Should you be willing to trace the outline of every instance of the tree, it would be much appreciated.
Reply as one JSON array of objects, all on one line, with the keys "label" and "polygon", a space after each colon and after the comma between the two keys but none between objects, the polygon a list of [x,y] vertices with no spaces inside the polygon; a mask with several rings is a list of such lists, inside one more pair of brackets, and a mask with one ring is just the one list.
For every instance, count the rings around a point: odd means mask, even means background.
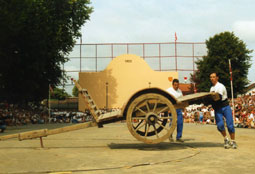
[{"label": "tree", "polygon": [[211,85],[209,77],[211,72],[217,72],[219,75],[219,81],[225,85],[229,95],[231,93],[230,83],[229,64],[229,59],[231,60],[233,79],[233,83],[234,97],[238,94],[242,94],[249,82],[247,78],[248,70],[251,66],[250,62],[251,56],[248,55],[253,51],[247,49],[245,43],[237,37],[235,36],[233,32],[223,32],[216,35],[206,40],[206,44],[208,51],[206,56],[196,62],[198,70],[194,75],[191,75],[191,81],[196,82],[196,88],[200,91],[209,91]]},{"label": "tree", "polygon": [[79,92],[77,87],[75,85],[72,90],[72,94],[74,97],[78,97]]},{"label": "tree", "polygon": [[65,100],[67,98],[71,96],[64,90],[66,89],[54,88],[53,93],[51,95],[51,99]]},{"label": "tree", "polygon": [[50,83],[53,87],[59,85],[62,80],[65,80],[66,76],[62,69],[62,64],[68,60],[67,55],[72,49],[75,43],[75,39],[81,36],[80,29],[83,24],[89,19],[89,16],[92,11],[92,7],[88,7],[91,1],[87,0],[5,0],[0,0],[0,31],[1,35],[0,40],[0,100],[4,100],[15,103],[33,101],[39,101],[48,96],[48,87]]}]

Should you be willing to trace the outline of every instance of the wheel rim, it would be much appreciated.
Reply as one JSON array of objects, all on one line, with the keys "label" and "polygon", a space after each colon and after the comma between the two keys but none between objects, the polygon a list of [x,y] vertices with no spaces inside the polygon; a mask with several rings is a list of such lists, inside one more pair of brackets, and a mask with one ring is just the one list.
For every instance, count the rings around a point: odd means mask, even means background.
[{"label": "wheel rim", "polygon": [[127,125],[129,130],[134,137],[140,141],[150,144],[154,144],[159,143],[163,141],[169,137],[173,132],[176,126],[176,119],[177,121],[176,111],[173,105],[170,100],[163,96],[159,94],[151,93],[147,93],[149,94],[144,94],[138,97],[132,101],[128,108],[127,115]]}]

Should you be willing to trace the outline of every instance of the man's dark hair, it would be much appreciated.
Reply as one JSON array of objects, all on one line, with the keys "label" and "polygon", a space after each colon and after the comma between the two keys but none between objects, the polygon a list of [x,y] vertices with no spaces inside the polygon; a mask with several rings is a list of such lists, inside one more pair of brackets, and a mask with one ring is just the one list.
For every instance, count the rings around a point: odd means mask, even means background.
[{"label": "man's dark hair", "polygon": [[219,76],[217,72],[211,72],[210,75],[214,73],[216,74],[216,77],[220,77]]},{"label": "man's dark hair", "polygon": [[172,82],[172,84],[177,83],[179,83],[179,80],[178,79],[174,79]]}]

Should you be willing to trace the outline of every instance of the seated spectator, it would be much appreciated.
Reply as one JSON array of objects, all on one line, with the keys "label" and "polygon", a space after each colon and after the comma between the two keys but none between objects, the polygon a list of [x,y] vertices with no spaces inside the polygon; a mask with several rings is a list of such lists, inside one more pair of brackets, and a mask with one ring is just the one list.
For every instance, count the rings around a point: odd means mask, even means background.
[{"label": "seated spectator", "polygon": [[43,115],[42,115],[39,117],[38,118],[37,122],[38,120],[38,124],[44,124],[45,122],[44,117],[43,119]]},{"label": "seated spectator", "polygon": [[206,121],[206,124],[211,124],[211,122],[212,124],[211,119],[208,118]]},{"label": "seated spectator", "polygon": [[5,131],[6,127],[5,119],[4,116],[1,115],[0,118],[0,132],[3,133]]},{"label": "seated spectator", "polygon": [[194,112],[194,122],[197,123],[199,122],[199,112]]},{"label": "seated spectator", "polygon": [[249,112],[248,117],[248,128],[254,128],[254,116],[252,112]]},{"label": "seated spectator", "polygon": [[31,118],[31,123],[34,124],[38,123],[38,114],[34,114]]},{"label": "seated spectator", "polygon": [[234,126],[240,128],[241,127],[241,123],[237,115],[235,118]]},{"label": "seated spectator", "polygon": [[200,107],[199,109],[199,119],[200,123],[203,123],[204,119],[203,121],[204,118],[204,115]]},{"label": "seated spectator", "polygon": [[78,120],[77,116],[75,115],[73,115],[72,119],[72,123],[79,123]]},{"label": "seated spectator", "polygon": [[213,123],[215,123],[215,113],[213,108],[211,107],[209,111],[210,111],[211,121]]}]

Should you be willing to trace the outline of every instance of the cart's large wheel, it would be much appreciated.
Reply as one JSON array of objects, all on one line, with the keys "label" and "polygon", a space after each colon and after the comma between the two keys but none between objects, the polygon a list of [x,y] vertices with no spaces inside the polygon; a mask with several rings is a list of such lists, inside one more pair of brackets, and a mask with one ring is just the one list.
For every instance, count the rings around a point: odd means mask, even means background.
[{"label": "cart's large wheel", "polygon": [[176,111],[171,101],[162,95],[154,93],[150,93],[141,95],[132,101],[127,110],[127,115],[126,119],[128,128],[132,135],[137,139],[144,142],[144,143],[153,144],[159,143],[163,141],[169,137],[173,132],[176,126],[176,122],[177,118]]}]

